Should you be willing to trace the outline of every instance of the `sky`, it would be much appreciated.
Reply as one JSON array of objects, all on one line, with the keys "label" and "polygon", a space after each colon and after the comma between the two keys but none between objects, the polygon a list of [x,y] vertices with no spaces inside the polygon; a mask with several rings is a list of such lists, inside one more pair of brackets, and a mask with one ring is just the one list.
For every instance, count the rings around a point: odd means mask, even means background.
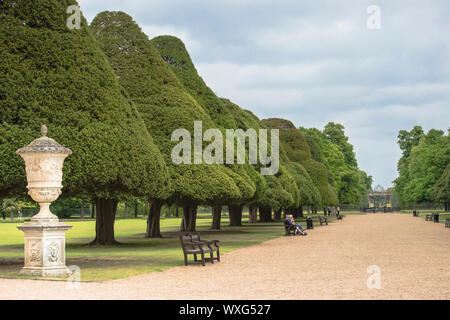
[{"label": "sky", "polygon": [[174,35],[183,40],[199,73],[208,85],[218,96],[228,98],[243,108],[251,110],[260,118],[277,117],[289,119],[297,126],[322,128],[330,121],[343,124],[350,142],[354,147],[359,167],[374,178],[374,187],[378,184],[388,188],[397,176],[397,162],[401,155],[397,142],[398,131],[420,125],[427,131],[432,128],[446,131],[450,126],[450,1],[383,0],[320,0],[310,1],[288,0],[119,0],[78,0],[83,14],[89,22],[101,11],[124,11],[133,17],[150,39],[159,35]]}]

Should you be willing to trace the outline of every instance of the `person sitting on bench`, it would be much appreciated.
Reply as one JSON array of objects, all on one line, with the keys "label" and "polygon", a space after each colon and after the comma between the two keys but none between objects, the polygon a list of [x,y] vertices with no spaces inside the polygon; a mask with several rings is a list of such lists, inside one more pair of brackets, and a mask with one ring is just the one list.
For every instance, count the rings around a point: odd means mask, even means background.
[{"label": "person sitting on bench", "polygon": [[295,235],[296,230],[296,226],[292,224],[291,220],[290,215],[286,214],[285,217],[284,221],[284,225],[286,229],[286,233],[288,236],[288,234],[291,230]]},{"label": "person sitting on bench", "polygon": [[306,235],[306,234],[305,230],[304,232],[302,226],[294,221],[293,215],[289,215],[288,217],[289,217],[291,224],[296,226],[296,232],[297,234]]}]

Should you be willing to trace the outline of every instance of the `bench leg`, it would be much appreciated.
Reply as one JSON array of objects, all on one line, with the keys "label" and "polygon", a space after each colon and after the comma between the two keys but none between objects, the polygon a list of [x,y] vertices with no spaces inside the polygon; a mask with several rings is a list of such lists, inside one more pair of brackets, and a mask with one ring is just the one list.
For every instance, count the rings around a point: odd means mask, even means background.
[{"label": "bench leg", "polygon": [[187,254],[184,254],[184,258],[185,266],[189,265],[188,264]]},{"label": "bench leg", "polygon": [[220,250],[218,247],[217,252],[217,259],[219,263],[220,261],[220,254],[219,250]]},{"label": "bench leg", "polygon": [[205,259],[203,251],[201,254],[202,261],[201,259],[202,263],[202,266],[205,266]]}]

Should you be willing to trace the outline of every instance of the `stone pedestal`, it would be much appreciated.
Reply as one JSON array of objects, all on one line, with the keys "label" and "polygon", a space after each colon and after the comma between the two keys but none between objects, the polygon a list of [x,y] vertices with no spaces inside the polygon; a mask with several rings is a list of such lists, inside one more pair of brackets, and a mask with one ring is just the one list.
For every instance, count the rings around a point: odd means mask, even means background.
[{"label": "stone pedestal", "polygon": [[70,275],[70,270],[66,267],[65,258],[65,232],[72,227],[64,222],[55,221],[54,223],[44,223],[34,222],[26,223],[17,227],[24,232],[25,248],[24,252],[25,258],[25,263],[20,273],[35,276],[58,277]]},{"label": "stone pedestal", "polygon": [[25,233],[25,265],[20,273],[38,276],[65,276],[71,273],[65,264],[65,232],[72,227],[59,221],[57,217],[50,212],[50,205],[61,195],[64,158],[73,153],[70,149],[63,147],[54,140],[47,137],[47,128],[44,124],[41,129],[42,137],[36,139],[28,145],[15,152],[24,159],[28,186],[27,184],[28,193],[40,206],[40,212],[32,218],[30,222],[17,227]]}]

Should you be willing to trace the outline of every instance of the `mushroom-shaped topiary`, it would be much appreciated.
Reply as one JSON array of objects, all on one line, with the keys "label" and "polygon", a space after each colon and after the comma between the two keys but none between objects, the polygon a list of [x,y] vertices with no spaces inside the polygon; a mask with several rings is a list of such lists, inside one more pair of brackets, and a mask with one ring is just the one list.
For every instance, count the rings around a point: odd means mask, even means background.
[{"label": "mushroom-shaped topiary", "polygon": [[97,15],[91,24],[91,28],[98,42],[108,58],[117,75],[119,82],[125,89],[137,107],[145,122],[148,130],[153,136],[170,168],[170,173],[172,184],[170,197],[157,199],[152,205],[156,210],[150,212],[148,236],[160,236],[159,227],[159,212],[162,202],[175,202],[184,206],[183,230],[194,230],[197,204],[203,204],[214,203],[220,199],[229,200],[241,197],[241,193],[232,178],[228,173],[225,166],[217,164],[182,164],[176,165],[172,163],[171,156],[172,149],[179,142],[171,141],[171,134],[177,129],[186,129],[193,137],[194,129],[194,121],[201,121],[203,130],[216,127],[208,114],[188,92],[172,71],[169,66],[161,57],[157,49],[130,16],[122,12],[110,12],[106,11]]},{"label": "mushroom-shaped topiary", "polygon": [[114,219],[118,200],[128,196],[162,197],[166,193],[167,171],[164,161],[141,117],[118,82],[115,74],[91,33],[83,16],[79,29],[68,29],[66,21],[70,15],[65,12],[69,5],[77,5],[75,0],[57,0],[15,1],[6,0],[0,2],[0,32],[2,36],[0,42],[0,87],[0,196],[19,194],[25,190],[25,172],[22,160],[13,152],[37,137],[41,125],[45,123],[49,129],[49,136],[73,150],[73,154],[64,164],[63,196],[85,197],[94,200],[97,206],[96,238],[93,243],[102,244],[114,244]]},{"label": "mushroom-shaped topiary", "polygon": [[[215,95],[215,93],[210,89],[199,75],[187,51],[183,42],[178,38],[171,36],[160,36],[151,40],[158,50],[165,61],[191,95],[206,111],[217,126],[225,133],[225,129],[237,129],[236,124],[236,120],[231,112],[225,105],[224,101]],[[228,204],[230,216],[230,225],[235,226],[241,225],[242,208],[244,204],[254,197],[255,193],[255,186],[258,182],[259,176],[251,172],[256,169],[247,164],[242,165],[227,165],[236,174],[232,176],[241,193],[241,198],[226,203],[218,204],[213,208],[215,216],[219,215],[222,204]],[[219,222],[220,216],[213,221],[213,228],[220,228]],[[224,153],[226,152],[226,147]]]},{"label": "mushroom-shaped topiary", "polygon": [[[328,174],[326,166],[312,159],[312,158],[309,146],[301,132],[295,128],[291,121],[277,118],[261,120],[270,128],[276,128],[280,130],[280,142],[283,146],[289,159],[289,161],[301,164],[306,170],[319,191],[323,205],[337,205],[338,201],[335,191],[328,181]],[[317,206],[316,202],[313,206]],[[292,169],[291,172],[295,172]]]}]

